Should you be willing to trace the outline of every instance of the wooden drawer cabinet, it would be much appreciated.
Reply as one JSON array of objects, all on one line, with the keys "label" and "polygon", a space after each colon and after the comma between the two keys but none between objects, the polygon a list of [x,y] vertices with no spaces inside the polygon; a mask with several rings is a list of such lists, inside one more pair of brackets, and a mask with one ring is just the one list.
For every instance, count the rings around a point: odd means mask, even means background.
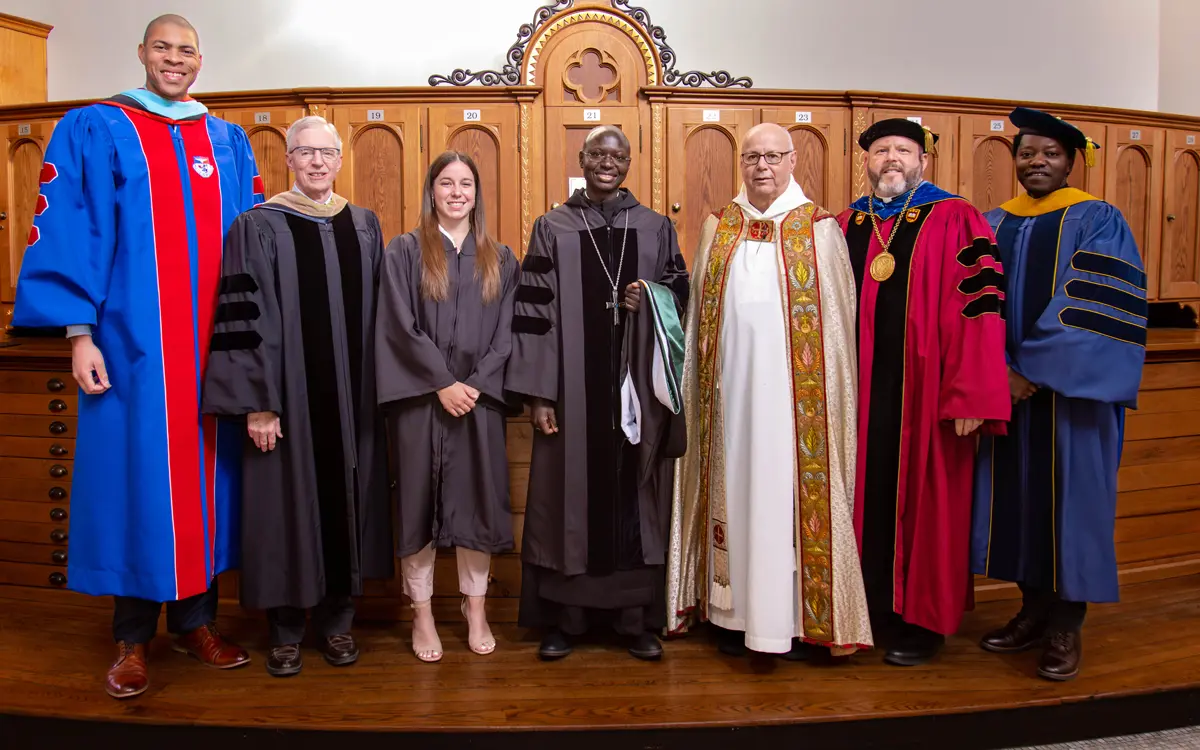
[{"label": "wooden drawer cabinet", "polygon": [[0,457],[50,458],[60,460],[74,457],[74,439],[10,436],[0,435]]},{"label": "wooden drawer cabinet", "polygon": [[78,388],[69,373],[31,372],[18,371],[0,371],[0,394],[48,394],[77,396]]},{"label": "wooden drawer cabinet", "polygon": [[71,493],[71,486],[69,482],[58,482],[51,480],[6,478],[0,481],[0,501],[8,500],[25,502],[54,503],[68,503]]},{"label": "wooden drawer cabinet", "polygon": [[69,517],[69,508],[66,503],[59,505],[48,503],[33,503],[10,501],[0,501],[0,523],[11,521],[41,523],[49,523],[65,525]]},{"label": "wooden drawer cabinet", "polygon": [[22,563],[5,563],[0,566],[0,584],[6,584],[53,588],[65,588],[67,583],[66,566],[51,566]]},{"label": "wooden drawer cabinet", "polygon": [[49,522],[45,523],[10,521],[0,521],[0,541],[22,542],[31,544],[64,546],[68,544],[69,536],[68,523],[58,523]]},{"label": "wooden drawer cabinet", "polygon": [[36,479],[51,480],[70,483],[73,472],[72,462],[68,460],[17,458],[0,458],[0,482],[10,478],[25,479]]},{"label": "wooden drawer cabinet", "polygon": [[20,437],[45,437],[74,438],[76,434],[77,419],[73,417],[39,416],[16,415],[0,412],[0,435],[4,435]]},{"label": "wooden drawer cabinet", "polygon": [[77,402],[78,398],[75,394],[69,395],[6,393],[0,392],[0,414],[30,415],[71,416],[77,415]]},{"label": "wooden drawer cabinet", "polygon": [[10,562],[32,564],[66,566],[68,558],[68,553],[65,545],[61,547],[27,543],[0,541],[0,564]]}]

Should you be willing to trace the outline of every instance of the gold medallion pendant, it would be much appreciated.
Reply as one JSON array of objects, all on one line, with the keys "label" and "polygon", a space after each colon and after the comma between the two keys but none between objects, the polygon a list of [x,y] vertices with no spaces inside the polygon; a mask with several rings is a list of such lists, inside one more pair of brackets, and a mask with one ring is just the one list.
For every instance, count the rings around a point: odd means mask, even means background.
[{"label": "gold medallion pendant", "polygon": [[894,256],[888,252],[884,251],[873,259],[870,265],[870,271],[872,278],[878,282],[883,282],[892,276],[896,265]]}]

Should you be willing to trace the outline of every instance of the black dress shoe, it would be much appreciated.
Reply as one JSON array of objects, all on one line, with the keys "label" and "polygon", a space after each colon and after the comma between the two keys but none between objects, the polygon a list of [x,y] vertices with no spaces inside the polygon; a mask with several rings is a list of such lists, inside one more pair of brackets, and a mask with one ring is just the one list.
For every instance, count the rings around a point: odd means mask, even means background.
[{"label": "black dress shoe", "polygon": [[744,632],[725,629],[719,629],[716,633],[718,651],[726,655],[737,657],[743,657],[749,652],[745,644],[745,636]]},{"label": "black dress shoe", "polygon": [[787,652],[780,654],[780,657],[789,661],[809,661],[818,656],[819,652],[826,649],[805,642],[798,638],[792,638],[791,649]]},{"label": "black dress shoe", "polygon": [[663,653],[663,649],[660,642],[653,632],[645,631],[632,638],[632,643],[628,650],[631,655],[638,659],[650,661],[660,659]]},{"label": "black dress shoe", "polygon": [[1082,648],[1080,630],[1071,630],[1052,632],[1047,639],[1045,649],[1040,659],[1037,672],[1039,676],[1052,681],[1069,681],[1078,675]]},{"label": "black dress shoe", "polygon": [[540,658],[544,660],[553,660],[565,657],[572,653],[573,647],[569,639],[561,631],[555,630],[551,630],[543,638],[539,647],[538,653]]},{"label": "black dress shoe", "polygon": [[329,664],[335,666],[343,666],[355,663],[359,656],[359,650],[352,635],[348,633],[326,637],[319,642],[318,649]]},{"label": "black dress shoe", "polygon": [[932,660],[938,653],[944,644],[945,639],[942,635],[917,626],[906,624],[903,635],[897,642],[885,652],[884,662],[896,666],[916,666],[924,664]]},{"label": "black dress shoe", "polygon": [[298,643],[271,647],[266,664],[266,669],[269,674],[278,677],[290,676],[300,673],[302,666],[302,657]]},{"label": "black dress shoe", "polygon": [[1045,620],[1036,620],[1021,612],[1002,628],[990,632],[984,635],[980,642],[981,648],[996,653],[1013,653],[1027,650],[1043,642],[1046,626]]}]

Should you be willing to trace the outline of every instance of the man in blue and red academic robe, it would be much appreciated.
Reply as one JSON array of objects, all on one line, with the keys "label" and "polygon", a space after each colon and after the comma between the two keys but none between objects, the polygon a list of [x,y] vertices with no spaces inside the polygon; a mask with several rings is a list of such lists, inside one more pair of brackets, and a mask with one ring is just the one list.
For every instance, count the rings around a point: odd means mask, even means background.
[{"label": "man in blue and red academic robe", "polygon": [[73,374],[80,388],[68,579],[70,588],[88,594],[114,596],[114,635],[119,653],[106,678],[106,692],[119,699],[139,694],[147,688],[146,645],[154,635],[163,601],[167,603],[167,628],[179,636],[173,646],[211,666],[227,669],[249,663],[247,652],[222,638],[212,625],[216,608],[215,576],[238,565],[238,498],[242,427],[200,417],[200,392],[215,315],[224,234],[237,215],[262,200],[261,182],[245,131],[210,115],[186,94],[202,64],[196,30],[181,16],[163,16],[150,23],[137,53],[146,70],[146,85],[102,102],[65,113],[47,148],[36,212],[18,284],[14,317],[15,326],[65,327],[71,340]]},{"label": "man in blue and red academic robe", "polygon": [[972,479],[977,432],[1002,433],[1010,413],[1004,358],[1003,273],[989,226],[973,205],[921,179],[937,136],[914,122],[899,118],[877,122],[859,138],[871,190],[838,217],[847,241],[858,290],[859,416],[854,518],[868,605],[887,663],[906,667],[923,663],[934,657],[973,602],[969,557]]},{"label": "man in blue and red academic robe", "polygon": [[1118,472],[1126,407],[1135,408],[1145,354],[1147,313],[1145,268],[1129,227],[1117,208],[1066,184],[1078,151],[1084,153],[1086,167],[1092,167],[1095,145],[1075,127],[1047,113],[1017,107],[1009,117],[1019,130],[1014,146],[1017,177],[1027,192],[987,214],[1009,276],[1007,354],[1011,398],[1015,406],[1008,436],[982,439],[976,471],[972,564],[976,573],[1019,583],[1023,596],[1023,608],[1006,626],[982,637],[982,648],[1003,654],[1043,646],[1037,674],[1053,681],[1076,677],[1081,657],[1081,629],[1088,602],[1111,602],[1119,599],[1114,534]]}]

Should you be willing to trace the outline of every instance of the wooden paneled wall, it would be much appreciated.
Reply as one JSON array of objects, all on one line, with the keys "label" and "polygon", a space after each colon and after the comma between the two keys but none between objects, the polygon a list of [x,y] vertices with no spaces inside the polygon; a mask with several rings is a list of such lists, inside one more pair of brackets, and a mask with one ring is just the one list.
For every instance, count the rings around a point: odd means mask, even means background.
[{"label": "wooden paneled wall", "polygon": [[[866,175],[856,137],[875,120],[897,116],[917,119],[941,135],[926,178],[973,201],[982,210],[993,208],[1019,192],[1010,152],[1015,132],[1006,115],[1019,102],[878,93],[699,88],[663,85],[666,67],[653,37],[635,18],[594,1],[545,17],[528,38],[522,63],[504,85],[340,90],[314,88],[197,95],[213,113],[245,128],[270,195],[290,188],[284,157],[287,126],[306,114],[321,114],[335,125],[343,141],[344,165],[335,187],[342,196],[378,212],[387,239],[417,226],[426,168],[445,148],[466,151],[478,162],[490,229],[521,255],[535,217],[566,199],[569,181],[580,176],[578,152],[586,132],[600,123],[619,126],[630,138],[633,160],[626,184],[640,200],[674,220],[684,256],[690,260],[704,216],[727,203],[742,186],[738,158],[744,133],[759,122],[776,122],[789,129],[798,157],[795,177],[812,200],[837,212],[866,190]],[[1124,577],[1152,577],[1200,568],[1200,341],[1195,332],[1153,331],[1141,409],[1130,416],[1120,483],[1118,551]],[[1078,159],[1070,183],[1118,206],[1130,222],[1146,263],[1152,300],[1200,301],[1200,119],[1154,113],[1032,103],[1074,122],[1101,145],[1097,166],[1089,170]],[[42,553],[59,549],[48,534],[67,527],[47,518],[28,528],[31,496],[11,497],[19,484],[40,497],[53,488],[70,491],[63,477],[43,476],[48,425],[71,418],[45,412],[44,380],[55,376],[70,382],[62,341],[0,348],[0,370],[22,375],[0,383],[0,584],[49,585]],[[0,323],[11,314],[25,241],[33,218],[43,154],[55,124],[65,111],[86,101],[0,107]],[[513,419],[507,427],[516,551],[494,558],[492,590],[501,618],[514,615],[532,431],[526,420]],[[455,562],[441,558],[435,585],[448,613],[456,610]],[[373,606],[402,613],[399,580],[372,584]],[[981,598],[1015,595],[1012,587],[981,579],[976,587]],[[6,539],[7,528],[26,530],[30,539]],[[43,550],[15,549],[13,543],[48,545]],[[234,594],[237,576],[227,576],[224,591]],[[19,582],[3,566],[22,564]]]}]

